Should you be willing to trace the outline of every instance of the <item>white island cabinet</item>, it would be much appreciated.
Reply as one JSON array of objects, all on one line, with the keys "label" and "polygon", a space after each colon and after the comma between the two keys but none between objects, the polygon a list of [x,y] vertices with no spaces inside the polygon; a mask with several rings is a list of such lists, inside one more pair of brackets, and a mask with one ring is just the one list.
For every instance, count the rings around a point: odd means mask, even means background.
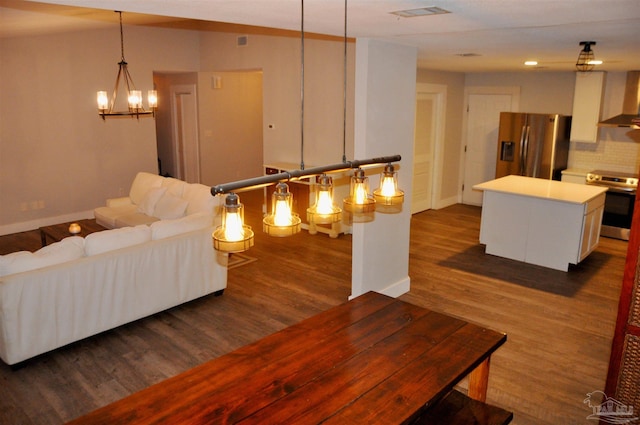
[{"label": "white island cabinet", "polygon": [[487,245],[485,253],[564,271],[568,270],[568,264],[578,264],[598,246],[603,212],[606,188],[602,187],[511,175],[473,186],[473,189],[483,191],[483,199],[480,235],[480,243]]}]

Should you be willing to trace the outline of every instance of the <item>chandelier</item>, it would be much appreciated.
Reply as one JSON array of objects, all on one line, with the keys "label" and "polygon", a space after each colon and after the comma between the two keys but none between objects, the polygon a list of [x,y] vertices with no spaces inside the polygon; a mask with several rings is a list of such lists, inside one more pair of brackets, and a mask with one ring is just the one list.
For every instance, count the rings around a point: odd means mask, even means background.
[{"label": "chandelier", "polygon": [[[148,104],[149,110],[145,109],[142,102],[142,92],[136,88],[128,69],[128,65],[125,59],[124,52],[124,44],[122,20],[122,11],[115,11],[119,14],[120,28],[121,54],[121,58],[113,92],[110,100],[106,91],[97,91],[97,99],[99,114],[104,121],[106,117],[114,117],[129,116],[138,118],[141,116],[155,116],[155,111],[158,105],[157,90],[148,90]],[[126,88],[127,102],[128,109],[119,111],[114,109],[118,107],[116,102],[119,91],[119,87],[121,80]]]}]

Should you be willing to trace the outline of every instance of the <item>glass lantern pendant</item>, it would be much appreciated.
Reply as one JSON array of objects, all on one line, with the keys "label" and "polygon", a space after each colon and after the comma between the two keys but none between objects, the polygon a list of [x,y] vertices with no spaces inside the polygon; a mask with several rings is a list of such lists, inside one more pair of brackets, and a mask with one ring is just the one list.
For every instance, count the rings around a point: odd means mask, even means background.
[{"label": "glass lantern pendant", "polygon": [[342,209],[335,205],[333,195],[333,187],[332,178],[323,173],[318,179],[315,186],[316,192],[316,200],[315,204],[307,209],[307,218],[309,222],[309,234],[317,234],[317,224],[326,225],[331,225],[329,232],[330,237],[334,238],[338,236],[339,230],[335,225],[341,221]]},{"label": "glass lantern pendant", "polygon": [[299,232],[301,227],[301,220],[299,216],[292,211],[293,200],[293,196],[289,191],[289,186],[285,183],[281,182],[276,185],[276,188],[272,196],[272,203],[271,214],[267,215],[263,220],[263,231],[271,236],[283,237],[293,235]]},{"label": "glass lantern pendant", "polygon": [[222,222],[221,226],[217,227],[213,234],[213,238],[214,248],[219,251],[230,253],[242,252],[247,250],[254,245],[254,233],[250,226],[244,225],[244,210],[243,205],[239,202],[239,198],[234,192],[227,195],[222,213]]},{"label": "glass lantern pendant", "polygon": [[358,222],[367,222],[373,220],[373,214],[375,210],[375,200],[369,191],[369,182],[362,169],[360,168],[355,170],[350,182],[350,195],[342,201],[345,212],[345,220],[347,223]]},{"label": "glass lantern pendant", "polygon": [[376,210],[383,213],[393,213],[401,211],[404,198],[404,192],[398,189],[397,174],[392,164],[387,164],[380,178],[380,184],[379,188],[375,190],[373,194],[376,202]]}]

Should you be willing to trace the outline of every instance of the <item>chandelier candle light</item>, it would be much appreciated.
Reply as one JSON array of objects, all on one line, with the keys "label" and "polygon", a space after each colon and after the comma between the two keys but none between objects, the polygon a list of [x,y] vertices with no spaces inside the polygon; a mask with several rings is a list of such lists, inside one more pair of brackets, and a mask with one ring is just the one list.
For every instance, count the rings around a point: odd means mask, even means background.
[{"label": "chandelier candle light", "polygon": [[[104,121],[106,117],[121,116],[129,116],[138,118],[141,116],[155,116],[155,111],[158,105],[157,90],[148,90],[148,111],[144,108],[142,100],[142,92],[136,88],[132,78],[128,70],[128,65],[124,56],[124,47],[122,23],[122,12],[118,11],[120,18],[121,61],[118,63],[119,69],[116,79],[113,94],[110,100],[106,91],[97,91],[97,101],[99,114]],[[128,111],[116,111],[116,101],[119,89],[121,77],[126,87]]]}]

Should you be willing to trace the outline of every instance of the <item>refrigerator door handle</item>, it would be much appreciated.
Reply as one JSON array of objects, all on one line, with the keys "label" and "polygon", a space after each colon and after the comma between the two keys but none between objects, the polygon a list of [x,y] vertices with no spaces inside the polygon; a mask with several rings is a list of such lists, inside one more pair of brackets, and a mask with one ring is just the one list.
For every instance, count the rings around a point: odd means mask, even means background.
[{"label": "refrigerator door handle", "polygon": [[525,154],[525,150],[526,146],[525,143],[527,135],[527,130],[528,126],[525,125],[522,127],[520,140],[519,163],[519,173],[520,175],[524,175],[526,161]]},{"label": "refrigerator door handle", "polygon": [[523,175],[527,176],[528,174],[527,166],[528,162],[529,147],[530,135],[530,126],[527,125],[526,128],[524,140],[523,162],[523,168],[522,166]]}]

